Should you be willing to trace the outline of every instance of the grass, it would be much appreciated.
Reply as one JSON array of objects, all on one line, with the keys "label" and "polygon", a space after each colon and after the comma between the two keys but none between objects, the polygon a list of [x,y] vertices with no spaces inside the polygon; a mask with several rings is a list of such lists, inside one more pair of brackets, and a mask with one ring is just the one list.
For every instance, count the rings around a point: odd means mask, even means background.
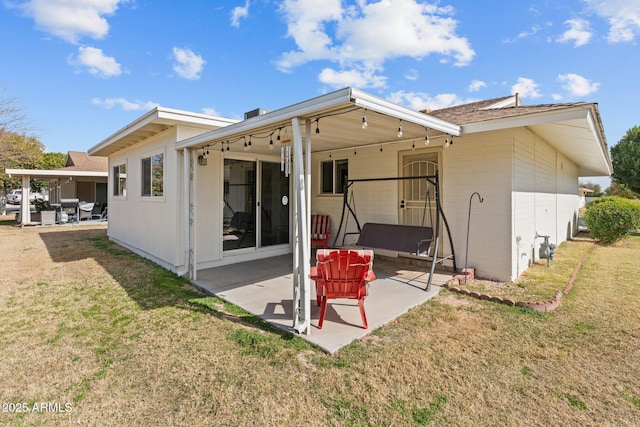
[{"label": "grass", "polygon": [[488,280],[475,280],[463,285],[465,289],[471,290],[517,301],[527,301],[538,302],[551,300],[557,292],[562,290],[566,287],[568,279],[579,261],[593,247],[594,243],[587,241],[563,242],[556,250],[554,260],[547,265],[547,260],[538,261],[530,266],[517,281],[507,283]]},{"label": "grass", "polygon": [[[330,357],[296,336],[282,333],[242,309],[196,291],[187,281],[107,241],[104,227],[19,229],[0,222],[2,272],[0,282],[0,404],[24,404],[31,409],[45,401],[50,409],[70,405],[71,411],[0,412],[0,424],[26,426],[83,424],[96,425],[397,425],[636,425],[640,423],[640,331],[638,320],[640,285],[636,273],[640,239],[637,235],[611,247],[595,246],[589,253],[571,293],[562,299],[562,307],[550,314],[468,298],[446,291]],[[551,269],[534,267],[525,279],[538,288],[563,289],[573,266],[585,251],[582,243],[572,242],[559,248]]]}]

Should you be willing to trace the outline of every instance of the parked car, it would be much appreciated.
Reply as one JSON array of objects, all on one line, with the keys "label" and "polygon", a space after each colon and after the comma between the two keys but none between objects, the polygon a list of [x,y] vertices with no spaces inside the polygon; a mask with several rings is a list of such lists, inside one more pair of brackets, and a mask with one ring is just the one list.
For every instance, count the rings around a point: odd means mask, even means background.
[{"label": "parked car", "polygon": [[[14,204],[20,204],[22,197],[22,190],[11,190],[7,197],[7,203]],[[32,203],[37,199],[42,200],[43,198],[42,194],[35,192],[29,192],[29,202]]]}]

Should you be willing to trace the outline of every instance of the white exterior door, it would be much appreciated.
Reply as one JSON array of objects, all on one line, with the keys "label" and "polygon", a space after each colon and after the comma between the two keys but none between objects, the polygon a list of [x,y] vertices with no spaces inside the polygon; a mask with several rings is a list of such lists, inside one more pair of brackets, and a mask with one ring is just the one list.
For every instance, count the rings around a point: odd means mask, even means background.
[{"label": "white exterior door", "polygon": [[[401,180],[399,194],[399,223],[403,225],[430,226],[435,228],[434,220],[435,222],[436,213],[435,186],[424,179],[417,179],[413,180]],[[418,153],[412,152],[401,154],[401,177],[435,176],[438,172],[438,152],[428,152]]]}]

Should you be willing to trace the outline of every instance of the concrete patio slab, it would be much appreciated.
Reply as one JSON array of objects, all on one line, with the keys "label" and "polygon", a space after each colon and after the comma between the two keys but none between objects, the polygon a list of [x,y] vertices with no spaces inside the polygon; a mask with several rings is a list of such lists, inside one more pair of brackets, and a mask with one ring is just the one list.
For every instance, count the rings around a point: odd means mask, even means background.
[{"label": "concrete patio slab", "polygon": [[[301,334],[300,337],[316,345],[329,353],[334,353],[354,340],[362,338],[369,333],[436,295],[446,281],[453,277],[452,273],[435,273],[429,292],[425,290],[428,274],[411,266],[378,260],[374,260],[373,269],[378,279],[370,283],[369,294],[365,301],[365,307],[369,328],[363,329],[357,302],[353,300],[331,300],[328,305],[323,328],[318,330],[319,309],[315,300],[315,286],[311,281],[311,316],[312,326],[310,334]],[[293,288],[292,255],[281,256],[198,271],[198,279],[192,283],[203,291],[239,306],[284,331],[293,332]]]}]

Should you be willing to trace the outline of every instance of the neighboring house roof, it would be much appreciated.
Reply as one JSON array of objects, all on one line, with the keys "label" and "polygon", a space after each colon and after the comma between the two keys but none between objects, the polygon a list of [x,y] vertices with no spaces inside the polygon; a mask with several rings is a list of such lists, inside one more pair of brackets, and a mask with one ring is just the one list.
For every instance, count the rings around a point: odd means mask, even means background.
[{"label": "neighboring house roof", "polygon": [[60,169],[71,170],[94,171],[108,171],[108,158],[100,156],[91,156],[85,152],[69,151],[66,159],[64,168],[58,168]]},{"label": "neighboring house roof", "polygon": [[580,102],[553,104],[543,104],[527,106],[520,104],[518,94],[512,96],[482,101],[436,110],[423,112],[435,117],[461,126],[463,135],[472,133],[493,131],[523,127],[528,128],[578,165],[580,176],[610,176],[613,169],[597,103]]}]

